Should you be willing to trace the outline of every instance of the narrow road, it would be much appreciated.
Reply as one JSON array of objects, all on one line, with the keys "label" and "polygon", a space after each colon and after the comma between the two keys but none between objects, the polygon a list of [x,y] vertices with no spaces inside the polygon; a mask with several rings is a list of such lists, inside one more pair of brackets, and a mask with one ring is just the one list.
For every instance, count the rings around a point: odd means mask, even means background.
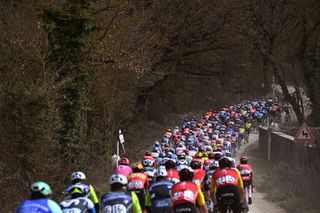
[{"label": "narrow road", "polygon": [[[264,213],[268,212],[277,213],[286,213],[286,211],[279,207],[275,204],[270,202],[264,198],[264,194],[262,193],[261,193],[255,189],[254,193],[253,194],[253,204],[249,206],[249,212],[254,213]],[[258,134],[251,134],[249,138],[249,143],[241,147],[236,157],[237,162],[239,162],[239,160],[242,154],[249,148],[255,144],[253,143],[258,143]]]}]

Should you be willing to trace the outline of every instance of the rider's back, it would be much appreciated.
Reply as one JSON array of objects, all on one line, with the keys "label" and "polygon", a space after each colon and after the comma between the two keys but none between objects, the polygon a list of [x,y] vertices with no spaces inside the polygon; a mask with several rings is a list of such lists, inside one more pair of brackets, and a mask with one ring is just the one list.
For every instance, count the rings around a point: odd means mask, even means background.
[{"label": "rider's back", "polygon": [[43,198],[45,199],[27,200],[21,203],[16,212],[19,213],[29,213],[33,212],[42,213],[61,213],[61,210],[57,203],[49,199],[47,199]]}]

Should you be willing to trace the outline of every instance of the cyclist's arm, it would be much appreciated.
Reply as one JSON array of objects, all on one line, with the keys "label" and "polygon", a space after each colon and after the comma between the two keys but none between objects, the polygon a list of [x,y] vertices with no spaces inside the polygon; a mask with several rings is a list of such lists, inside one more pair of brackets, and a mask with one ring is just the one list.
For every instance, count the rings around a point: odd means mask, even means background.
[{"label": "cyclist's arm", "polygon": [[49,199],[47,205],[48,203],[48,206],[52,213],[62,213],[62,211],[59,205],[55,202]]},{"label": "cyclist's arm", "polygon": [[234,170],[237,172],[238,176],[238,188],[240,192],[240,197],[242,202],[244,199],[244,187],[242,179],[239,171],[238,170]]},{"label": "cyclist's arm", "polygon": [[90,200],[93,200],[91,201],[95,204],[94,205],[96,212],[99,212],[100,207],[99,203],[99,199],[98,199],[95,191],[92,185],[88,186],[90,187],[90,197],[89,195]]},{"label": "cyclist's arm", "polygon": [[141,212],[141,207],[139,201],[139,200],[135,192],[131,192],[132,198],[132,207],[133,213],[141,213],[142,211]]},{"label": "cyclist's arm", "polygon": [[200,209],[200,213],[208,213],[208,211],[205,200],[204,196],[200,187],[198,185],[198,189],[197,202],[198,206],[199,204]]},{"label": "cyclist's arm", "polygon": [[213,205],[217,205],[216,194],[216,187],[215,182],[212,178],[211,183],[210,194],[212,202],[215,204]]}]

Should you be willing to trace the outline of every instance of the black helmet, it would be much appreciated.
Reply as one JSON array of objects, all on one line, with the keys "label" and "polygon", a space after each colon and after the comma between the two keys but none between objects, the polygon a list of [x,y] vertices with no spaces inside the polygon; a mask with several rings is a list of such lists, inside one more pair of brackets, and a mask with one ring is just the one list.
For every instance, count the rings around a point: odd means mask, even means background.
[{"label": "black helmet", "polygon": [[228,158],[224,157],[223,158],[219,160],[219,166],[221,169],[225,168],[233,166],[232,165],[232,163]]},{"label": "black helmet", "polygon": [[248,162],[248,158],[246,156],[242,156],[240,159],[240,163],[243,164],[247,164]]},{"label": "black helmet", "polygon": [[179,171],[179,176],[181,181],[183,181],[192,180],[194,176],[194,172],[193,169],[188,166],[180,166]]}]

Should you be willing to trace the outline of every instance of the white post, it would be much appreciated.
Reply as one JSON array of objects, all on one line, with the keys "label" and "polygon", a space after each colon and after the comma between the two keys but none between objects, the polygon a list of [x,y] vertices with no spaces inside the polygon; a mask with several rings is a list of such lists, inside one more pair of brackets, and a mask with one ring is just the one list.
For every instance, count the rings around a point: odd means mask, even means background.
[{"label": "white post", "polygon": [[273,101],[275,98],[275,78],[273,75],[272,84],[272,88],[273,86],[272,90],[273,88]]},{"label": "white post", "polygon": [[268,159],[270,162],[271,158],[271,136],[272,132],[270,128],[268,131]]},{"label": "white post", "polygon": [[116,153],[117,157],[116,166],[118,166],[119,161],[118,157],[119,159],[119,140],[117,140],[117,152]]}]

